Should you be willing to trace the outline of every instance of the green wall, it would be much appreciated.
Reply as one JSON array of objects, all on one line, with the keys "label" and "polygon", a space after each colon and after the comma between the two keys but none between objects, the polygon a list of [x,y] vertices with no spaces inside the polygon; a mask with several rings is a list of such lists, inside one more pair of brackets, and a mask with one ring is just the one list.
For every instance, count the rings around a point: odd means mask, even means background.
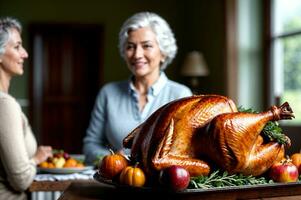
[{"label": "green wall", "polygon": [[[126,18],[138,11],[152,11],[158,13],[169,22],[175,34],[179,48],[177,56],[173,63],[167,68],[166,72],[171,79],[182,82],[179,72],[184,56],[188,52],[194,50],[198,50],[203,53],[210,69],[210,75],[202,79],[200,93],[210,93],[225,94],[225,82],[223,72],[224,68],[223,57],[224,49],[223,4],[224,0],[166,0],[162,1],[158,0],[88,0],[84,1],[68,0],[29,0],[25,1],[11,0],[1,0],[0,5],[0,16],[13,16],[20,19],[24,27],[23,36],[24,46],[28,48],[28,35],[27,28],[30,23],[70,23],[93,24],[100,24],[104,26],[105,32],[104,38],[105,42],[104,47],[104,69],[103,78],[105,82],[129,78],[129,71],[121,58],[120,58],[117,46],[119,29]],[[11,89],[11,93],[18,98],[28,98],[28,72],[30,67],[27,62],[24,76],[15,78],[12,83]]]}]

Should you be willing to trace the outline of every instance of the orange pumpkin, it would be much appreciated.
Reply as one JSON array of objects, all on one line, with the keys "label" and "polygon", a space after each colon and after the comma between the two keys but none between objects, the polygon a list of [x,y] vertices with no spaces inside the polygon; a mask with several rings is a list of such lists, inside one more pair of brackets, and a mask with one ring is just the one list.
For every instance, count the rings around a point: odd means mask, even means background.
[{"label": "orange pumpkin", "polygon": [[117,153],[116,154],[111,150],[110,149],[111,153],[110,155],[106,155],[101,161],[99,165],[99,171],[102,176],[109,179],[113,179],[115,177],[120,174],[123,169],[128,166],[128,162],[126,158],[121,154]]},{"label": "orange pumpkin", "polygon": [[121,174],[120,175],[120,183],[123,184],[132,186],[137,187],[142,187],[145,183],[146,180],[145,175],[142,169],[141,169],[136,165],[134,166],[129,166],[122,170]]},{"label": "orange pumpkin", "polygon": [[291,155],[290,158],[291,159],[293,164],[298,168],[299,174],[301,174],[301,153],[295,153]]}]

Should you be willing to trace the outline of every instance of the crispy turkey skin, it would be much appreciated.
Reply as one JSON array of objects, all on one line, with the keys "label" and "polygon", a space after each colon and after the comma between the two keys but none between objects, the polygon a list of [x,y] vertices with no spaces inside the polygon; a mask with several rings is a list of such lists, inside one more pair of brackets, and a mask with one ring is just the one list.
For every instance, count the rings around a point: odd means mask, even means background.
[{"label": "crispy turkey skin", "polygon": [[150,177],[167,167],[174,165],[178,165],[183,167],[188,170],[191,176],[209,175],[212,162],[222,169],[232,173],[241,173],[247,175],[259,175],[263,173],[273,164],[283,158],[284,154],[284,146],[276,142],[271,142],[265,143],[260,134],[266,123],[270,121],[277,121],[283,119],[291,119],[293,116],[290,106],[286,103],[279,107],[274,106],[268,111],[256,114],[238,112],[236,106],[232,100],[224,96],[216,95],[196,95],[171,102],[163,106],[151,115],[145,122],[141,124],[126,137],[123,142],[124,148],[131,148],[131,158],[133,162],[139,162],[146,174]]}]

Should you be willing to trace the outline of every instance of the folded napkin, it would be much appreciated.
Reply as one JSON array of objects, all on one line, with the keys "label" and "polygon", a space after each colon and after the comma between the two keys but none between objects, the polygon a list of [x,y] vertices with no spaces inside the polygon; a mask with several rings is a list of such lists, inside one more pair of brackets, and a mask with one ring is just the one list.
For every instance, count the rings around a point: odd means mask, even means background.
[{"label": "folded napkin", "polygon": [[37,174],[34,179],[34,181],[55,181],[72,180],[80,180],[78,179],[84,180],[93,179],[93,175],[95,174],[96,170],[89,169],[78,173],[64,174]]}]

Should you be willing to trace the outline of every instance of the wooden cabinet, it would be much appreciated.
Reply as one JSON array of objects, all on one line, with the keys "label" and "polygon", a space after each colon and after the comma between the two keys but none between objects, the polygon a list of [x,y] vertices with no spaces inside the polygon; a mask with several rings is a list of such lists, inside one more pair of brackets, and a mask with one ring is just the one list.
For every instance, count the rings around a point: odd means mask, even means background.
[{"label": "wooden cabinet", "polygon": [[102,83],[103,57],[103,30],[102,26],[59,24],[35,24],[30,26],[30,53],[31,57],[30,90],[30,118],[33,129],[38,139],[39,143],[53,146],[53,148],[62,149],[71,153],[80,153],[82,149],[82,140],[89,122],[91,110],[92,110],[97,93]]}]

